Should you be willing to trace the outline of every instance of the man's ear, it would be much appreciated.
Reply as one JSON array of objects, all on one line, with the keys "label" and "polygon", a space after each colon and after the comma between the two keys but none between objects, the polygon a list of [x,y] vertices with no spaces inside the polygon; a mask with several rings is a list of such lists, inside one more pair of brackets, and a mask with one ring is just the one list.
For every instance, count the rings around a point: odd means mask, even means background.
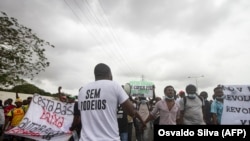
[{"label": "man's ear", "polygon": [[110,73],[109,77],[111,77],[108,79],[113,80],[113,77],[111,73]]}]

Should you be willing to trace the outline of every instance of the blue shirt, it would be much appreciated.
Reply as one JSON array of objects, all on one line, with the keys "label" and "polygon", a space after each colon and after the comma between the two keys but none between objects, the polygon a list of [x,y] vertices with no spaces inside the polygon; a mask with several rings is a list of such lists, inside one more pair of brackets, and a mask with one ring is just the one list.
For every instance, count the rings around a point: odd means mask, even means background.
[{"label": "blue shirt", "polygon": [[217,115],[217,120],[219,121],[216,121],[220,124],[221,124],[221,120],[223,109],[223,103],[219,101],[216,100],[216,99],[212,102],[211,107],[211,113],[213,113]]}]

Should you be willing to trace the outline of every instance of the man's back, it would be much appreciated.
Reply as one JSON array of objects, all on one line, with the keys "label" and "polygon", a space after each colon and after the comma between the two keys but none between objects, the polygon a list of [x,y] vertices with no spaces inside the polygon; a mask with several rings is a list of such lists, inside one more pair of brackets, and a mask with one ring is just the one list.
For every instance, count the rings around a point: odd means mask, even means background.
[{"label": "man's back", "polygon": [[119,84],[113,81],[109,80],[99,80],[88,84],[81,89],[79,93],[78,99],[79,109],[81,112],[82,129],[81,134],[81,140],[87,141],[88,140],[96,140],[94,141],[103,140],[107,141],[112,140],[120,140],[118,131],[117,116],[117,110],[118,104],[121,104],[128,99],[128,96]]}]

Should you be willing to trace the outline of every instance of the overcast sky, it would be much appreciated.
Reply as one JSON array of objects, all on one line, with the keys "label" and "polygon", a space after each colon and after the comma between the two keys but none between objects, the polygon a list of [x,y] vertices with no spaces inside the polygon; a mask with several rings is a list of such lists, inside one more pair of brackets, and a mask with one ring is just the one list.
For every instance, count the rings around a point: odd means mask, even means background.
[{"label": "overcast sky", "polygon": [[250,63],[249,59],[250,49],[250,0],[122,0],[59,0],[55,1],[49,0],[0,0],[0,10],[17,19],[19,23],[32,29],[41,38],[56,46],[53,48],[46,48],[46,56],[51,64],[49,68],[44,72],[40,73],[31,83],[48,92],[56,93],[58,86],[62,86],[62,91],[70,94],[77,95],[79,88],[89,82],[94,81],[94,75],[93,71],[96,64],[103,63],[109,65],[112,71],[114,80],[118,82],[122,85],[130,81],[140,81],[143,77],[145,81],[150,81],[154,83],[156,87],[156,94],[163,97],[163,90],[166,85],[171,85],[175,87],[176,91],[185,90],[186,85],[197,82],[199,92],[204,91],[208,91],[210,99],[213,92],[213,88],[219,84],[229,85],[233,84],[238,85],[250,85]]}]

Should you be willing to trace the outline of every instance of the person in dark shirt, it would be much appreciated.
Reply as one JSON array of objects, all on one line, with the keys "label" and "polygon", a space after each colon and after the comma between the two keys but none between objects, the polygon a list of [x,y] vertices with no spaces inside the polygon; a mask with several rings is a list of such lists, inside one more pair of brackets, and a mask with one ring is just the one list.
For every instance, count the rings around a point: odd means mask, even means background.
[{"label": "person in dark shirt", "polygon": [[127,141],[128,139],[128,120],[126,112],[125,113],[120,105],[118,108],[117,114],[118,124],[119,129],[119,133],[121,140],[122,141]]},{"label": "person in dark shirt", "polygon": [[205,105],[203,106],[204,110],[203,109],[204,113],[203,114],[206,125],[211,125],[212,123],[212,113],[210,112],[211,106],[211,102],[207,100],[208,96],[208,93],[206,91],[202,91],[200,94],[200,96],[204,99]]},{"label": "person in dark shirt", "polygon": [[[82,126],[80,116],[80,110],[78,108],[78,101],[75,101],[74,108],[74,116],[72,124],[70,128],[70,131],[74,131],[74,129],[77,133],[79,139],[80,137],[81,128]],[[69,141],[73,141],[75,140],[73,136],[69,139]]]}]

